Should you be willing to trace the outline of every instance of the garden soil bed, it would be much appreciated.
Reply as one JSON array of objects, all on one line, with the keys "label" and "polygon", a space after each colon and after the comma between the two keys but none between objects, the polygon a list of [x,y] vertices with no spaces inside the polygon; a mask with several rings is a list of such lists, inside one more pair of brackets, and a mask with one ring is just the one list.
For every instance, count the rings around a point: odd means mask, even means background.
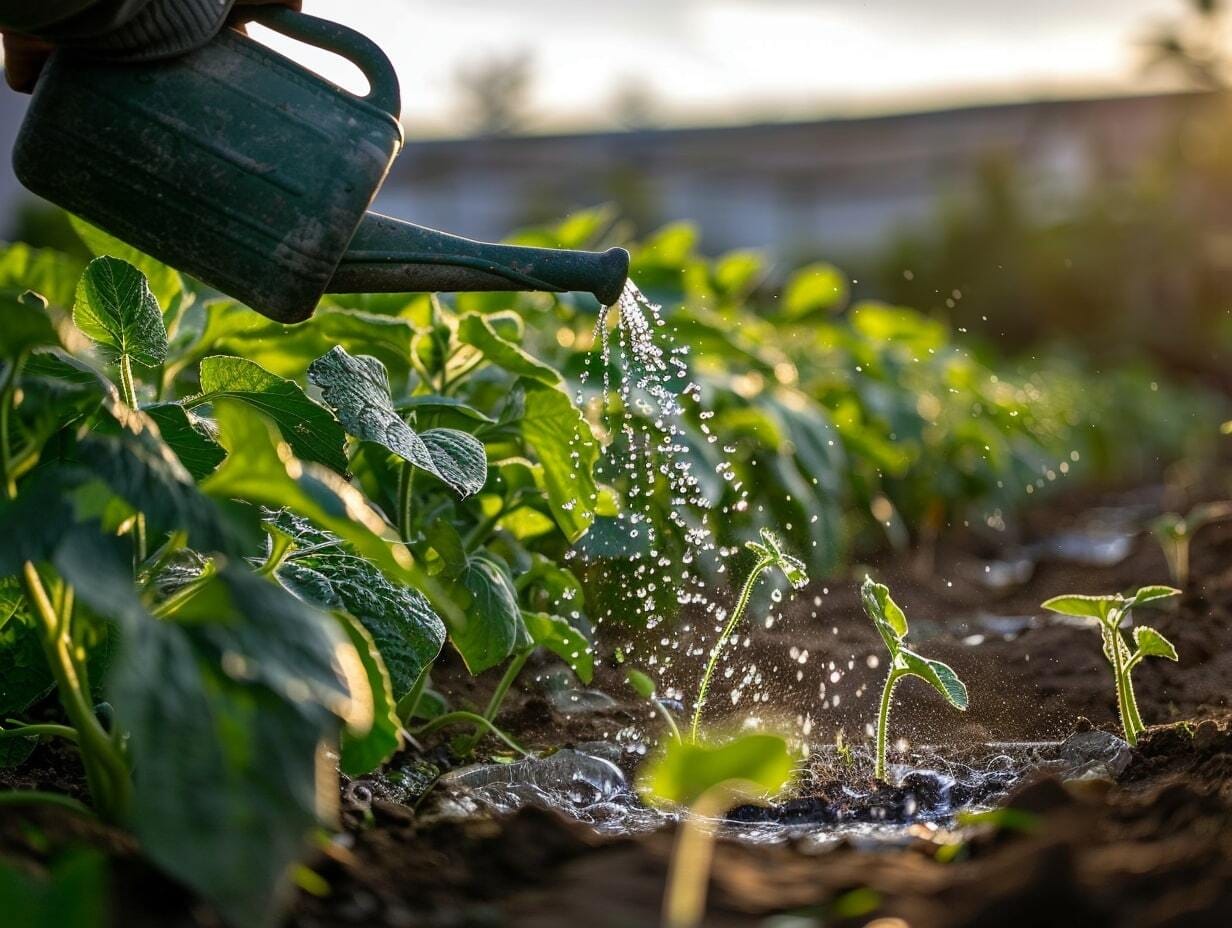
[{"label": "garden soil bed", "polygon": [[[792,924],[863,925],[878,917],[899,917],[912,927],[985,925],[1192,926],[1232,924],[1232,720],[1226,695],[1232,682],[1232,524],[1206,528],[1193,545],[1193,579],[1178,606],[1139,615],[1175,643],[1181,662],[1150,661],[1134,675],[1143,716],[1153,727],[1115,782],[1100,778],[1063,783],[1045,773],[1028,774],[1013,789],[1006,804],[1035,813],[1031,828],[947,833],[945,824],[905,828],[896,843],[843,840],[823,849],[799,840],[757,845],[724,838],[716,853],[707,925],[758,925],[780,912],[813,919]],[[656,924],[673,828],[631,836],[605,836],[555,811],[527,806],[513,815],[449,821],[417,814],[372,784],[348,784],[343,795],[344,834],[310,864],[329,889],[298,893],[290,921],[294,926],[647,926]],[[924,565],[919,554],[873,565],[911,618],[913,637],[927,655],[950,663],[970,687],[971,710],[960,716],[917,680],[899,687],[892,737],[969,755],[987,742],[1060,740],[1084,726],[1117,731],[1113,691],[1096,632],[1043,620],[1039,602],[1061,592],[1113,592],[1169,580],[1158,546],[1146,535],[1135,538],[1124,561],[1104,567],[1058,559],[1042,559],[1027,582],[996,592],[983,585],[986,560],[1004,554],[1001,543],[972,534],[941,546]],[[882,670],[869,667],[869,656],[884,656],[875,632],[860,610],[854,579],[830,580],[795,595],[771,630],[756,624],[739,663],[753,662],[773,687],[755,714],[795,725],[810,717],[817,748],[827,747],[840,726],[857,745],[875,712]],[[128,839],[58,812],[8,810],[0,815],[0,855],[34,865],[74,841],[102,845],[114,858],[116,925],[211,926],[218,923],[209,911],[143,864]],[[615,704],[587,714],[562,715],[542,687],[530,685],[511,699],[501,721],[514,737],[536,747],[609,740],[638,726],[656,733],[654,717],[623,687],[621,669],[604,663],[593,686],[615,698]],[[1159,507],[1156,492],[1104,498],[1072,497],[1035,511],[1021,540],[1026,544],[1081,527],[1099,505]],[[43,748],[7,784],[81,792],[70,756]],[[435,680],[460,705],[481,704],[494,679],[472,680],[446,663]],[[750,701],[731,706],[717,686],[713,713],[749,714]],[[674,683],[686,690],[695,683],[687,669]],[[822,688],[841,702],[822,708]],[[417,759],[410,749],[395,762],[409,766]],[[827,771],[813,771],[816,791]],[[791,648],[810,652],[802,664]]]}]

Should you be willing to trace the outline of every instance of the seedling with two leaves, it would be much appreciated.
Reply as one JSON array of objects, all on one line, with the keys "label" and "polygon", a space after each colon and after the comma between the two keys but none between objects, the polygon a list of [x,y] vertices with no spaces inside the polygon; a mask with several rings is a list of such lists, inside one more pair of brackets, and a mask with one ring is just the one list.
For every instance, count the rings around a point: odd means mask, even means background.
[{"label": "seedling with two leaves", "polygon": [[800,589],[809,583],[804,563],[784,551],[777,537],[770,531],[763,528],[760,532],[761,542],[748,541],[745,546],[758,556],[745,581],[735,607],[711,653],[701,681],[690,728],[690,740],[697,741],[702,711],[704,707],[710,683],[723,648],[743,617],[757,582],[763,573],[774,568],[780,570],[794,589]]},{"label": "seedling with two leaves", "polygon": [[1192,540],[1199,530],[1212,523],[1232,518],[1232,501],[1202,503],[1195,506],[1184,516],[1174,512],[1162,514],[1151,523],[1150,530],[1161,546],[1174,582],[1183,588],[1188,582],[1190,571],[1190,551]]},{"label": "seedling with two leaves", "polygon": [[1131,678],[1132,671],[1147,657],[1159,657],[1174,661],[1179,660],[1175,648],[1160,632],[1148,626],[1133,626],[1134,650],[1130,649],[1120,629],[1135,608],[1164,601],[1180,594],[1180,590],[1166,586],[1144,586],[1128,598],[1120,594],[1097,596],[1072,594],[1054,597],[1044,602],[1041,607],[1060,614],[1092,620],[1099,629],[1103,640],[1103,654],[1113,668],[1119,714],[1127,742],[1133,747],[1145,729],[1138,708]]},{"label": "seedling with two leaves", "polygon": [[875,777],[883,782],[886,778],[886,757],[889,714],[894,690],[900,680],[911,675],[929,682],[954,708],[965,711],[968,705],[968,693],[965,685],[948,665],[924,657],[905,646],[908,628],[905,612],[892,600],[887,585],[877,583],[867,576],[861,587],[861,597],[865,611],[879,632],[890,654],[890,668],[882,692],[876,734],[876,756]]}]

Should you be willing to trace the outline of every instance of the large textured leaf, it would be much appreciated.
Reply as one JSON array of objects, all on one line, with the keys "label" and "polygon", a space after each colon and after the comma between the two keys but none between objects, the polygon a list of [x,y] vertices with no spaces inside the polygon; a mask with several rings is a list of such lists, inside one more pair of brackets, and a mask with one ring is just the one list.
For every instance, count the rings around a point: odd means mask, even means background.
[{"label": "large textured leaf", "polygon": [[76,587],[80,600],[124,623],[123,646],[107,682],[107,697],[126,730],[137,782],[131,824],[145,853],[162,868],[213,902],[231,924],[244,928],[268,926],[286,888],[286,870],[303,852],[308,834],[320,822],[320,801],[337,787],[317,760],[320,744],[334,742],[344,721],[362,732],[371,722],[371,704],[358,655],[334,620],[239,566],[226,566],[174,619],[156,620],[147,614],[131,583],[130,567],[112,539],[80,530],[64,539],[55,555],[55,567]]},{"label": "large textured leaf", "polygon": [[226,451],[216,442],[211,424],[178,403],[164,403],[143,407],[143,412],[151,418],[158,427],[161,438],[171,449],[195,481],[199,480],[213,472],[226,456]]},{"label": "large textured leaf", "polygon": [[151,291],[161,307],[169,307],[184,291],[183,281],[179,272],[74,215],[69,217],[74,230],[93,254],[97,256],[108,256],[122,260],[137,268],[146,278]]},{"label": "large textured leaf", "polygon": [[340,473],[347,471],[345,451],[345,434],[342,427],[330,412],[309,398],[298,384],[269,372],[252,361],[233,356],[213,356],[203,359],[200,365],[200,384],[203,392],[189,401],[190,405],[212,402],[215,398],[223,396],[236,398],[254,407],[274,421],[282,435],[298,458],[323,464]]},{"label": "large textured leaf", "polygon": [[329,469],[295,460],[281,443],[268,420],[248,406],[234,399],[221,398],[213,405],[221,444],[229,451],[226,461],[200,485],[207,494],[219,500],[235,499],[274,510],[288,508],[347,541],[359,553],[392,576],[404,579],[411,562],[403,546],[396,542],[390,529],[356,489]]},{"label": "large textured leaf", "polygon": [[671,741],[663,755],[650,763],[639,778],[639,790],[651,801],[691,807],[705,794],[726,784],[734,784],[746,788],[750,785],[768,794],[779,793],[791,779],[795,765],[784,738],[769,734],[751,734],[714,746],[688,741]]},{"label": "large textured leaf", "polygon": [[527,630],[534,644],[545,648],[566,662],[582,683],[589,684],[593,677],[594,662],[592,646],[581,633],[562,617],[541,612],[523,611],[522,616]]},{"label": "large textured leaf", "polygon": [[965,711],[968,706],[968,695],[967,688],[950,667],[942,662],[925,658],[906,648],[902,648],[898,654],[897,659],[910,673],[923,679],[929,683],[955,708]]},{"label": "large textured leaf", "polygon": [[901,608],[894,602],[886,585],[877,583],[867,576],[861,585],[860,594],[865,612],[875,625],[892,655],[898,653],[902,640],[908,633],[907,619]]},{"label": "large textured leaf", "polygon": [[504,568],[497,562],[483,555],[476,555],[471,558],[459,579],[465,600],[462,620],[449,623],[450,639],[461,655],[469,671],[476,674],[498,665],[511,654],[525,635],[515,590]]},{"label": "large textured leaf", "polygon": [[393,406],[386,369],[378,359],[364,355],[353,357],[338,346],[309,365],[308,379],[321,389],[324,401],[334,409],[347,432],[362,440],[373,442],[437,477],[464,496],[478,492],[486,482],[487,462],[482,443],[469,434],[451,429],[439,429],[416,433],[399,415]]},{"label": "large textured leaf", "polygon": [[572,542],[578,541],[594,521],[598,490],[594,477],[594,469],[599,457],[599,447],[585,419],[563,391],[531,380],[521,379],[518,384],[525,398],[521,427],[523,438],[533,451],[543,469],[544,488],[554,517],[563,534]]},{"label": "large textured leaf", "polygon": [[294,541],[295,547],[277,572],[281,582],[297,595],[324,608],[344,610],[357,619],[373,639],[389,673],[396,699],[407,694],[424,669],[438,656],[446,638],[445,625],[422,594],[407,586],[394,583],[369,561],[356,554],[353,548],[334,535],[285,510],[270,514],[266,521]]},{"label": "large textured leaf", "polygon": [[344,614],[338,614],[338,620],[356,650],[365,672],[373,703],[372,724],[367,732],[360,733],[349,728],[343,731],[340,746],[340,770],[349,776],[360,776],[371,772],[390,759],[402,745],[402,727],[396,711],[397,702],[392,691],[389,673],[372,637],[358,621]]},{"label": "large textured leaf", "polygon": [[466,313],[458,321],[457,336],[460,341],[479,350],[489,362],[515,375],[529,378],[550,386],[561,384],[561,376],[555,369],[534,358],[515,344],[501,337],[486,317],[476,313]]},{"label": "large textured leaf", "polygon": [[168,350],[167,335],[161,312],[144,276],[137,268],[117,258],[101,257],[93,260],[87,267],[79,282],[73,309],[74,322],[90,339],[122,356],[126,356],[146,366],[156,366],[166,359]]}]

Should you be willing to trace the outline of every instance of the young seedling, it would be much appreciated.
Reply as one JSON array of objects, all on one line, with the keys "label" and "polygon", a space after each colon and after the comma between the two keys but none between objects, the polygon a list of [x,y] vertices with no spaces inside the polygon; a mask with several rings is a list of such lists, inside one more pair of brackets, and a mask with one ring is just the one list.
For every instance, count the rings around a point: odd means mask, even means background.
[{"label": "young seedling", "polygon": [[680,741],[681,737],[679,729],[671,713],[657,695],[657,689],[653,679],[643,672],[636,669],[629,669],[626,675],[626,682],[644,699],[651,703],[665,721],[675,741]]},{"label": "young seedling", "polygon": [[1178,656],[1173,645],[1158,631],[1147,626],[1133,626],[1134,651],[1130,650],[1120,630],[1121,625],[1136,607],[1160,602],[1180,594],[1180,590],[1169,586],[1145,586],[1128,598],[1120,594],[1099,596],[1077,595],[1064,595],[1051,598],[1042,604],[1043,608],[1063,615],[1092,619],[1101,632],[1104,655],[1112,667],[1116,686],[1118,711],[1127,743],[1137,745],[1138,736],[1145,730],[1137,705],[1131,678],[1132,670],[1147,657],[1160,657],[1177,662]]},{"label": "young seedling", "polygon": [[794,589],[800,589],[808,583],[805,565],[798,559],[784,552],[778,538],[769,530],[761,529],[761,542],[746,541],[746,547],[758,556],[745,581],[735,607],[711,653],[700,684],[691,724],[690,736],[693,741],[697,740],[701,716],[713,674],[724,646],[743,617],[756,584],[762,573],[773,568],[779,569]]},{"label": "young seedling", "polygon": [[671,861],[663,906],[663,923],[666,928],[692,928],[701,924],[705,913],[706,892],[713,852],[714,830],[705,826],[704,819],[717,817],[738,803],[764,801],[781,792],[792,777],[795,764],[784,739],[774,734],[749,734],[715,746],[677,739],[668,743],[666,752],[642,769],[638,789],[648,802],[686,808],[692,814],[682,817]]},{"label": "young seedling", "polygon": [[1185,516],[1175,513],[1165,513],[1153,521],[1150,527],[1152,533],[1160,544],[1169,567],[1174,583],[1181,587],[1187,586],[1189,575],[1190,547],[1194,535],[1202,528],[1214,522],[1232,518],[1232,502],[1206,502],[1197,505]]},{"label": "young seedling", "polygon": [[894,690],[898,682],[905,677],[916,676],[931,684],[950,704],[961,711],[966,711],[968,704],[967,688],[951,668],[942,662],[925,658],[904,645],[909,628],[905,614],[891,597],[887,586],[876,582],[866,576],[860,591],[864,609],[883,639],[890,653],[890,667],[882,693],[876,733],[876,756],[875,775],[878,780],[886,780],[886,759],[889,713]]}]

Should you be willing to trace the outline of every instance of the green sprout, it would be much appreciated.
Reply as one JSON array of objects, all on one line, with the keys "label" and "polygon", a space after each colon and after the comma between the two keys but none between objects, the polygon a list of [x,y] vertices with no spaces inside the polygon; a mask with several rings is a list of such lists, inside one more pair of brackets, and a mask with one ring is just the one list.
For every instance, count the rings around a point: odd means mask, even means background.
[{"label": "green sprout", "polygon": [[1113,669],[1116,686],[1118,712],[1127,741],[1132,747],[1137,744],[1138,736],[1146,730],[1138,710],[1131,677],[1132,670],[1147,657],[1160,657],[1174,661],[1179,660],[1174,646],[1158,631],[1147,626],[1132,627],[1135,647],[1132,653],[1119,628],[1135,607],[1159,602],[1181,594],[1180,590],[1164,585],[1141,587],[1131,598],[1118,594],[1100,596],[1078,595],[1064,595],[1051,598],[1042,604],[1042,608],[1064,615],[1096,620],[1102,634],[1104,655]]},{"label": "green sprout", "polygon": [[875,777],[883,782],[886,778],[886,757],[889,714],[894,688],[903,677],[916,676],[931,684],[950,704],[963,712],[968,708],[968,695],[966,687],[951,668],[942,662],[928,659],[905,647],[908,625],[904,612],[892,599],[887,586],[876,582],[866,576],[860,591],[864,609],[880,634],[890,653],[891,660],[889,672],[882,691],[876,734],[876,756]]},{"label": "green sprout", "polygon": [[779,568],[794,589],[800,589],[808,583],[805,565],[798,559],[784,552],[778,538],[767,529],[760,529],[761,543],[750,541],[746,542],[746,547],[758,556],[745,581],[733,612],[710,654],[708,662],[700,684],[691,724],[691,740],[697,741],[701,716],[713,674],[724,646],[743,617],[756,584],[762,573],[773,568]]},{"label": "green sprout", "polygon": [[1194,507],[1185,516],[1172,512],[1161,515],[1151,523],[1150,530],[1161,546],[1174,582],[1181,587],[1186,586],[1189,578],[1190,548],[1193,536],[1206,525],[1232,517],[1232,502],[1205,502]]},{"label": "green sprout", "polygon": [[694,928],[703,922],[715,833],[704,820],[719,816],[738,803],[765,801],[782,791],[791,779],[796,765],[784,739],[778,735],[758,733],[745,735],[715,746],[673,739],[663,754],[648,763],[640,772],[638,788],[643,797],[652,804],[687,807],[692,815],[682,818],[671,859],[663,905],[663,925],[667,928]]}]

